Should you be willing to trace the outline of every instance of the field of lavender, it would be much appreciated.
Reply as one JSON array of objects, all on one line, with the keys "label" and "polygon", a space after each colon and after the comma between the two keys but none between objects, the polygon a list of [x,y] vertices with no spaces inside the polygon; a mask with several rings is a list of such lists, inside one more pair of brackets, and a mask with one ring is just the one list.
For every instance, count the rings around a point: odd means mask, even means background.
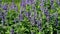
[{"label": "field of lavender", "polygon": [[0,34],[60,34],[60,0],[0,0]]}]

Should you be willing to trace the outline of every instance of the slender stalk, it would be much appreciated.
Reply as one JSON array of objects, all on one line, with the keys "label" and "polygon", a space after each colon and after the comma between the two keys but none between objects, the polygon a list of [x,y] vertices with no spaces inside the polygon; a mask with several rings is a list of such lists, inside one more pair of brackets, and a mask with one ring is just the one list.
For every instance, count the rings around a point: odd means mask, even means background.
[{"label": "slender stalk", "polygon": [[45,1],[44,0],[40,0],[40,9],[44,14],[45,6],[44,8],[44,3]]},{"label": "slender stalk", "polygon": [[[32,6],[31,12],[32,10],[31,17],[31,21],[32,25],[35,25],[34,17],[35,19],[37,15],[36,6],[35,8],[35,3],[34,3],[30,5]],[[33,2],[35,2],[34,0]],[[32,2],[31,1],[31,3],[32,3]],[[36,14],[35,15],[35,13],[36,13]]]},{"label": "slender stalk", "polygon": [[4,4],[4,6],[2,7],[4,11],[3,13],[2,11],[2,25],[4,25],[6,20],[6,17],[8,9],[8,4]]},{"label": "slender stalk", "polygon": [[10,33],[11,32],[10,34],[14,34],[14,29],[11,29]]},{"label": "slender stalk", "polygon": [[42,13],[38,15],[40,16],[38,17],[39,19],[38,18],[39,24],[38,22],[39,31],[42,31]]},{"label": "slender stalk", "polygon": [[[26,10],[26,1],[24,0],[22,0],[20,6],[21,6],[20,11],[19,19],[22,20],[23,20],[23,12],[27,11]],[[23,10],[22,11],[22,9],[23,9]]]},{"label": "slender stalk", "polygon": [[56,2],[59,6],[60,4],[60,0],[56,0]]},{"label": "slender stalk", "polygon": [[56,10],[56,21],[55,19],[56,23],[56,26],[58,26],[58,12]]},{"label": "slender stalk", "polygon": [[50,16],[47,8],[46,8],[44,13],[45,13],[48,24],[49,22]]},{"label": "slender stalk", "polygon": [[1,20],[2,24],[3,26],[5,22],[5,17],[3,11],[2,14],[2,22]]},{"label": "slender stalk", "polygon": [[50,0],[51,9],[55,8],[54,7],[54,0]]},{"label": "slender stalk", "polygon": [[41,14],[39,14],[40,19],[39,17],[40,25],[39,27],[41,29],[38,31],[42,31],[42,24],[41,26],[42,22],[42,15],[45,11],[45,9],[44,4],[45,0],[40,0],[40,6]]}]

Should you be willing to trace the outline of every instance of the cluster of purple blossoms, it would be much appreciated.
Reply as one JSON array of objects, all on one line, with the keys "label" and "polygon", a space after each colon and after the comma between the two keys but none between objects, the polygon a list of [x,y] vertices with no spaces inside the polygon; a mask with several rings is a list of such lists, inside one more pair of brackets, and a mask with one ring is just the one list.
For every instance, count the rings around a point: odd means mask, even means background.
[{"label": "cluster of purple blossoms", "polygon": [[[39,29],[40,32],[42,28],[42,16],[40,16],[40,14],[37,14],[36,6],[35,6],[36,0],[21,0],[20,6],[21,8],[20,9],[19,19],[18,19],[19,21],[23,21],[24,20],[24,14],[28,18],[28,20],[30,20],[31,23],[33,27],[33,25],[37,25]],[[41,10],[41,12],[43,12],[46,17],[46,19],[48,23],[50,22],[50,15],[47,5],[46,7],[44,6],[45,3],[44,2],[45,2],[45,0],[40,0],[40,10]],[[4,24],[5,21],[6,19],[6,14],[8,10],[8,4],[4,4],[2,8],[2,5],[0,4],[0,6],[5,12],[2,12],[0,11],[0,17],[2,18],[2,24]],[[13,1],[10,7],[11,10],[13,9],[15,10],[18,11],[18,9],[17,7]],[[58,13],[52,14],[53,16],[55,16],[56,19],[55,18],[56,26],[58,25]],[[54,8],[54,0],[50,0],[51,9]],[[26,11],[26,5],[30,5],[31,6],[31,9],[29,11]],[[14,29],[11,29],[11,34],[14,34]],[[57,3],[60,4],[59,0],[57,0]],[[14,22],[16,23],[16,18]],[[33,34],[33,32],[30,33]],[[40,17],[38,18],[38,17]],[[14,1],[14,0],[13,0]],[[0,2],[1,2],[1,1]]]},{"label": "cluster of purple blossoms", "polygon": [[54,0],[50,0],[51,9],[52,8],[54,8]]},{"label": "cluster of purple blossoms", "polygon": [[14,34],[14,29],[12,27],[11,32],[10,34]]}]

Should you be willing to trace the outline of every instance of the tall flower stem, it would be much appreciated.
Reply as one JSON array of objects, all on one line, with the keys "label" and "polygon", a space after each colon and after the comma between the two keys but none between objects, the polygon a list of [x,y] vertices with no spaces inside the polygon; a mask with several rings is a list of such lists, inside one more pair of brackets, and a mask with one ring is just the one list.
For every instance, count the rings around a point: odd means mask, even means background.
[{"label": "tall flower stem", "polygon": [[51,9],[54,8],[54,0],[50,0]]},{"label": "tall flower stem", "polygon": [[3,7],[2,8],[4,12],[2,12],[2,25],[4,25],[6,20],[6,17],[8,9],[8,4],[5,3]]},{"label": "tall flower stem", "polygon": [[24,0],[22,0],[20,5],[21,9],[20,7],[20,13],[19,17],[20,21],[23,20],[24,16],[23,18],[23,15],[26,10],[26,1]]},{"label": "tall flower stem", "polygon": [[40,19],[39,17],[40,25],[40,30],[38,31],[42,31],[42,16],[45,11],[45,9],[44,4],[45,0],[40,0],[40,6],[41,14],[39,15]]},{"label": "tall flower stem", "polygon": [[14,30],[13,27],[10,31],[11,33],[9,34],[14,34]]},{"label": "tall flower stem", "polygon": [[34,25],[35,25],[34,17],[35,19],[37,15],[37,13],[35,5],[35,1],[32,1],[31,3],[33,2],[33,4],[31,4],[31,8],[32,6],[31,13],[31,24]]}]

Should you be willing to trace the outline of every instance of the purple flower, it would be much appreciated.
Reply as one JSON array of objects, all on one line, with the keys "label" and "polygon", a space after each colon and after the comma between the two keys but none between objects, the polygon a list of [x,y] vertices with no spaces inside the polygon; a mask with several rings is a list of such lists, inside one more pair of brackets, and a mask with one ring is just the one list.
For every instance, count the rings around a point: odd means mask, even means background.
[{"label": "purple flower", "polygon": [[30,18],[31,16],[31,24],[34,25],[35,23],[34,18],[35,17],[31,15]]},{"label": "purple flower", "polygon": [[49,13],[47,8],[46,7],[44,12],[46,16],[49,16]]},{"label": "purple flower", "polygon": [[14,34],[14,29],[11,29],[11,34]]},{"label": "purple flower", "polygon": [[50,0],[51,6],[53,4],[54,0]]},{"label": "purple flower", "polygon": [[33,16],[31,19],[31,24],[34,25],[35,25],[35,22]]},{"label": "purple flower", "polygon": [[27,5],[29,2],[30,4],[30,0],[26,0]]},{"label": "purple flower", "polygon": [[21,13],[19,16],[19,20],[22,21],[23,19],[23,15]]},{"label": "purple flower", "polygon": [[41,3],[44,3],[46,1],[44,0],[40,0]]},{"label": "purple flower", "polygon": [[27,18],[28,16],[28,12],[25,12],[26,16]]},{"label": "purple flower", "polygon": [[50,16],[47,8],[46,6],[44,13],[46,15],[46,19],[48,23],[50,19]]},{"label": "purple flower", "polygon": [[54,0],[50,0],[51,9],[52,8],[54,8],[54,4],[53,6]]},{"label": "purple flower", "polygon": [[14,10],[17,11],[18,11],[18,8],[15,4]]},{"label": "purple flower", "polygon": [[17,6],[13,3],[12,2],[11,9],[13,9]]},{"label": "purple flower", "polygon": [[31,4],[35,3],[34,2],[34,0],[30,0]]},{"label": "purple flower", "polygon": [[56,0],[56,2],[59,6],[60,5],[60,1],[58,0]]},{"label": "purple flower", "polygon": [[40,7],[41,11],[44,11],[44,2],[41,0]]},{"label": "purple flower", "polygon": [[1,23],[2,21],[2,26],[5,22],[5,16],[3,12],[2,12],[2,13],[1,15],[2,19]]},{"label": "purple flower", "polygon": [[34,0],[26,0],[26,4],[33,4],[34,2]]},{"label": "purple flower", "polygon": [[31,13],[32,12],[28,12],[28,17],[30,17]]},{"label": "purple flower", "polygon": [[3,10],[7,10],[7,7],[9,6],[5,5],[3,6]]},{"label": "purple flower", "polygon": [[26,5],[26,1],[24,0],[21,1],[21,6],[25,7]]},{"label": "purple flower", "polygon": [[13,1],[10,7],[10,9],[12,9],[16,11],[18,11],[18,7],[16,6],[14,2]]},{"label": "purple flower", "polygon": [[29,18],[31,13],[29,12],[25,12],[26,17],[28,17]]}]

